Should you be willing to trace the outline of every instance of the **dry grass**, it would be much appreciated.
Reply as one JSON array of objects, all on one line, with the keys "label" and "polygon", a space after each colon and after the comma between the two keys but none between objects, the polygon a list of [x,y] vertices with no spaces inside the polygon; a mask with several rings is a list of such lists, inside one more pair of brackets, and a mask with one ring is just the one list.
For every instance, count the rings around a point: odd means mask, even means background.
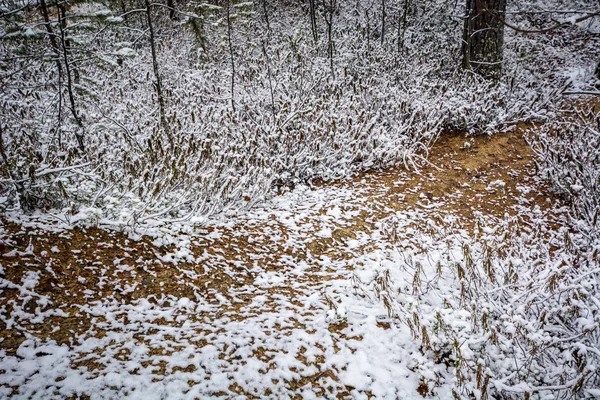
[{"label": "dry grass", "polygon": [[[27,333],[62,344],[69,344],[76,336],[93,329],[93,323],[75,307],[95,300],[111,298],[123,304],[130,304],[138,299],[147,298],[154,301],[162,295],[193,298],[200,296],[210,302],[217,293],[227,297],[230,288],[253,284],[256,274],[249,269],[255,262],[263,271],[278,271],[282,256],[306,261],[308,251],[314,257],[326,256],[342,260],[350,258],[344,245],[347,240],[356,238],[359,232],[370,233],[374,228],[374,222],[400,211],[431,207],[439,213],[458,216],[455,229],[472,229],[479,213],[499,217],[505,214],[515,215],[520,184],[533,187],[526,200],[544,209],[552,208],[558,200],[550,194],[548,188],[535,183],[533,156],[522,135],[523,126],[518,126],[514,131],[489,137],[466,138],[462,135],[445,135],[434,145],[429,154],[430,165],[425,165],[419,174],[400,168],[361,174],[351,180],[336,185],[359,187],[367,191],[362,201],[366,211],[334,230],[332,238],[319,238],[310,234],[302,248],[291,248],[284,246],[289,233],[281,223],[272,221],[245,227],[241,233],[236,227],[224,229],[219,239],[204,240],[211,230],[205,228],[191,247],[195,257],[201,257],[206,252],[219,258],[221,265],[183,262],[176,266],[161,261],[160,257],[175,249],[167,247],[156,247],[148,237],[134,242],[121,233],[94,228],[79,228],[55,234],[4,222],[7,236],[3,238],[5,256],[1,260],[5,280],[18,284],[29,270],[41,275],[35,292],[48,297],[55,306],[69,312],[67,317],[52,317],[43,323],[10,328],[0,324],[0,349],[14,355]],[[309,385],[325,396],[331,392],[324,386],[328,379],[337,380],[335,369],[326,369],[316,374],[286,383],[293,389]],[[333,269],[329,274],[322,273],[306,274],[299,278],[301,285],[318,287],[325,281],[339,277]],[[0,299],[0,306],[9,315],[18,297],[19,291],[4,287]],[[292,301],[298,293],[291,287],[277,286],[268,290],[271,296],[282,296]],[[222,309],[233,313],[251,302],[252,295]],[[345,323],[330,325],[331,334],[342,335]],[[241,387],[231,386],[231,391],[253,398],[254,394],[245,392]],[[254,356],[268,361],[267,349],[260,349]],[[356,255],[371,250],[369,244],[353,250]],[[91,361],[81,361],[89,369],[102,368]],[[504,182],[504,186],[490,187],[490,183],[497,180]],[[5,255],[13,250],[21,253],[13,258]],[[123,291],[127,285],[136,285],[134,291]],[[158,375],[165,373],[163,365],[155,369]],[[37,304],[34,298],[28,306],[33,311]],[[100,337],[107,333],[96,329],[95,336]],[[423,394],[428,390],[425,383],[418,391]],[[320,272],[315,265],[309,271]],[[100,279],[104,284],[98,290]],[[303,360],[300,352],[296,358]]]}]

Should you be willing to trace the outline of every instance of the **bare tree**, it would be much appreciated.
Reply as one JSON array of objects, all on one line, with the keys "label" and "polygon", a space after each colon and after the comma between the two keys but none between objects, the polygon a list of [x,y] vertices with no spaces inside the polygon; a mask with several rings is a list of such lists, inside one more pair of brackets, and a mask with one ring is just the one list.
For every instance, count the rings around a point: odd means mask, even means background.
[{"label": "bare tree", "polygon": [[149,0],[145,0],[146,13],[148,26],[154,75],[155,75],[155,89],[156,89],[160,118],[160,123],[165,132],[167,132],[171,146],[173,143],[170,135],[165,113],[165,106],[164,95],[162,87],[162,82],[158,63],[155,39],[155,35],[151,13],[151,5]]},{"label": "bare tree", "polygon": [[399,0],[404,2],[404,5],[402,9],[402,14],[399,10],[398,19],[398,34],[397,32],[398,40],[397,47],[399,53],[404,46],[404,42],[407,24],[407,16],[409,4],[409,0]]},{"label": "bare tree", "polygon": [[318,33],[316,19],[316,0],[309,0],[310,12],[310,17],[311,27],[313,38],[316,44],[318,41]]},{"label": "bare tree", "polygon": [[385,30],[386,10],[386,5],[385,0],[381,0],[381,8],[382,12],[381,17],[381,43],[382,47],[384,45],[385,35]]},{"label": "bare tree", "polygon": [[227,31],[227,35],[229,48],[231,69],[231,103],[232,111],[234,112],[236,111],[234,98],[235,92],[235,65],[233,45],[232,38],[232,25],[231,4],[231,0],[228,0],[226,9]]},{"label": "bare tree", "polygon": [[[45,0],[40,0],[40,10],[44,19],[44,23],[52,49],[55,54],[55,63],[58,76],[57,92],[58,102],[58,124],[62,124],[62,107],[63,99],[62,92],[63,70],[61,62],[61,53],[57,39],[53,29],[47,4]],[[60,129],[58,129],[58,142],[60,147],[62,147],[62,134]]]},{"label": "bare tree", "polygon": [[2,123],[0,123],[0,157],[2,157],[2,165],[4,172],[11,180],[17,193],[19,200],[19,204],[22,210],[27,211],[31,211],[34,207],[34,203],[25,185],[26,179],[19,179],[13,174],[11,163],[9,158],[6,153],[3,136],[4,134]]},{"label": "bare tree", "polygon": [[269,18],[268,5],[267,0],[262,0],[263,13],[264,15],[266,25],[268,30],[270,31],[270,22]]},{"label": "bare tree", "polygon": [[323,13],[325,22],[327,29],[328,42],[327,51],[330,63],[331,76],[335,77],[335,73],[333,65],[334,44],[333,37],[333,19],[335,12],[337,4],[337,0],[323,0]]},{"label": "bare tree", "polygon": [[59,26],[62,51],[63,59],[67,81],[67,89],[71,112],[78,128],[75,134],[80,151],[85,152],[85,147],[84,142],[85,130],[84,126],[75,103],[75,95],[74,95],[71,69],[70,52],[70,42],[67,36],[67,23],[66,8],[64,3],[60,3],[58,6],[60,21]]}]

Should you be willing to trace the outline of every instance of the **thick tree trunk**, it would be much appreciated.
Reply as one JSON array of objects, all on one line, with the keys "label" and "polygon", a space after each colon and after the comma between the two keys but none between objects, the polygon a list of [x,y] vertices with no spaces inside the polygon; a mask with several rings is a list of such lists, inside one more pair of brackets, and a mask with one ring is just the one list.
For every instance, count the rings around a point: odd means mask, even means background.
[{"label": "thick tree trunk", "polygon": [[497,78],[501,75],[502,69],[504,37],[504,26],[503,22],[505,17],[506,5],[507,0],[466,0],[466,13],[464,25],[462,51],[464,68],[472,70],[488,78]]},{"label": "thick tree trunk", "polygon": [[169,11],[169,16],[170,20],[174,20],[175,16],[174,4],[173,0],[168,0],[166,1]]}]

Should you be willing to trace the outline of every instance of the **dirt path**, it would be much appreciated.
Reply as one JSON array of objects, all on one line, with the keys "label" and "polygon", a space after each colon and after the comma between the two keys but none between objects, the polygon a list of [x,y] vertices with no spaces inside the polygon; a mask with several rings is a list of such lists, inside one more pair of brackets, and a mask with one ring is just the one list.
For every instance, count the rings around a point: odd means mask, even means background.
[{"label": "dirt path", "polygon": [[347,182],[297,189],[244,216],[180,234],[175,245],[161,246],[147,238],[135,241],[121,234],[93,228],[48,232],[38,228],[6,224],[0,271],[0,398],[178,398],[235,397],[360,398],[375,395],[382,398],[418,398],[429,390],[399,350],[413,340],[405,328],[395,325],[382,305],[373,299],[349,308],[335,296],[358,291],[354,281],[356,270],[368,271],[370,263],[386,264],[383,252],[393,247],[423,246],[433,228],[443,226],[446,235],[465,234],[510,217],[529,227],[560,228],[559,202],[531,178],[535,170],[531,151],[519,132],[478,138],[444,136],[430,151],[429,162],[419,174],[402,168],[362,174]]}]

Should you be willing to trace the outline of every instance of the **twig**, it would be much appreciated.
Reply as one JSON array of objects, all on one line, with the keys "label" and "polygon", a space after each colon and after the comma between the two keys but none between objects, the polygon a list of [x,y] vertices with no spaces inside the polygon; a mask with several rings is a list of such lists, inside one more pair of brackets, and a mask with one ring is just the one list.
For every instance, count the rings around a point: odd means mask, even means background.
[{"label": "twig", "polygon": [[564,94],[562,95],[592,95],[596,96],[600,95],[600,91],[566,91],[562,93]]}]

